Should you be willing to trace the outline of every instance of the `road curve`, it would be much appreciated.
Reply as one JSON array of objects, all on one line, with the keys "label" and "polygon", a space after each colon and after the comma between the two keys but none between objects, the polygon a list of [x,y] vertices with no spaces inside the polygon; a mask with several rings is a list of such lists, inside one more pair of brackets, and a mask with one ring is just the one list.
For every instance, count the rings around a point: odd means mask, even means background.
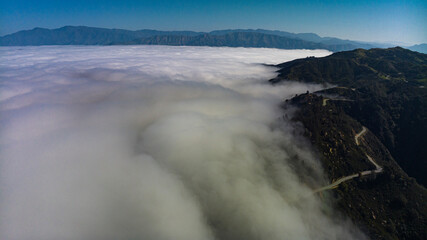
[{"label": "road curve", "polygon": [[367,129],[363,126],[362,129],[362,131],[356,134],[354,138],[355,138],[355,141],[356,145],[360,145],[359,140],[360,137],[365,134]]},{"label": "road curve", "polygon": [[340,178],[332,183],[328,185],[324,186],[313,191],[313,193],[315,193],[327,190],[336,188],[340,184],[347,181],[357,177],[360,175],[358,174],[355,174],[351,175]]},{"label": "road curve", "polygon": [[[346,176],[340,178],[334,181],[330,184],[317,189],[312,192],[316,193],[331,189],[333,189],[337,187],[342,183],[350,180],[354,178],[380,173],[383,171],[383,168],[374,161],[369,155],[365,153],[366,156],[371,163],[375,166],[375,170],[366,170],[361,172]],[[354,138],[355,140],[356,145],[360,146],[359,138],[363,136],[367,131],[367,130],[363,125],[361,132],[357,133]]]},{"label": "road curve", "polygon": [[322,105],[322,106],[326,106],[327,105],[327,101],[331,99],[325,98],[323,98]]},{"label": "road curve", "polygon": [[382,167],[375,162],[370,156],[366,154],[367,157],[370,162],[375,166],[376,170],[377,170],[381,169],[382,171]]},{"label": "road curve", "polygon": [[327,101],[344,101],[351,102],[354,100],[346,99],[332,99],[323,97],[322,105],[323,107],[327,105]]}]

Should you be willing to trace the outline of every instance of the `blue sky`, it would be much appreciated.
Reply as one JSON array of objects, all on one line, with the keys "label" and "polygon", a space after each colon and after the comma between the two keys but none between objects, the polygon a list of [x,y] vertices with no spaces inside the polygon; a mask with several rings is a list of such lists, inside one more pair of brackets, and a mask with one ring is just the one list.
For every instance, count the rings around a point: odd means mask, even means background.
[{"label": "blue sky", "polygon": [[266,1],[242,0],[190,1],[166,0],[123,0],[119,1],[103,0],[48,1],[44,0],[14,0],[10,1],[0,0],[0,36],[21,30],[31,29],[35,27],[57,28],[67,25],[80,25],[111,28],[137,29],[181,30],[207,31],[232,28],[260,28],[293,32],[313,32],[323,36],[333,36],[346,39],[370,41],[418,43],[427,42],[427,0],[404,1],[398,0],[392,0],[388,1],[376,0],[367,1],[363,0],[354,1],[342,0],[297,1],[277,0]]}]

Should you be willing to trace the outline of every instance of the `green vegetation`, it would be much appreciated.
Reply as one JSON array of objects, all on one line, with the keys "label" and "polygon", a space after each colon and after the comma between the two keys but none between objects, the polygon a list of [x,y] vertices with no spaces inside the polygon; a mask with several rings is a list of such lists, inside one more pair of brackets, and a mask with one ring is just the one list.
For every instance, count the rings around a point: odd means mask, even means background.
[{"label": "green vegetation", "polygon": [[[330,192],[335,196],[337,206],[373,239],[427,239],[427,190],[416,182],[427,185],[427,140],[427,91],[426,87],[427,69],[427,55],[414,52],[400,48],[366,50],[358,49],[353,51],[336,53],[324,58],[306,58],[280,64],[279,76],[271,81],[274,85],[287,80],[334,84],[339,86],[314,93],[297,96],[283,106],[297,105],[299,109],[292,120],[304,123],[305,134],[316,148],[331,181],[341,177],[374,167],[368,161],[364,153],[369,154],[379,165],[383,166],[384,171],[373,178],[349,181]],[[354,141],[355,134],[361,130],[363,125],[370,130],[360,139],[361,143],[358,147]],[[323,105],[325,97],[330,99]]]},{"label": "green vegetation", "polygon": [[323,58],[312,58],[300,59],[278,65],[280,68],[278,77],[270,81],[274,84],[284,80],[294,80],[307,82],[326,83],[336,84],[340,86],[353,87],[360,87],[366,85],[366,81],[371,81],[385,80],[393,82],[407,82],[412,84],[425,86],[427,75],[427,55],[410,51],[399,47],[387,49],[369,49],[371,50],[358,49],[346,52],[339,52]]},{"label": "green vegetation", "polygon": [[308,82],[335,84],[345,88],[334,88],[319,92],[318,94],[330,94],[354,101],[338,103],[344,106],[344,112],[372,131],[388,149],[399,164],[411,177],[415,177],[419,182],[427,186],[427,176],[426,172],[427,160],[427,98],[426,80],[427,76],[427,55],[396,47],[389,49],[375,49],[367,50],[359,49],[347,52],[339,52],[323,58],[309,58],[297,60],[278,65],[280,68],[278,77],[269,81],[275,84],[285,80],[294,80]]},{"label": "green vegetation", "polygon": [[[369,154],[376,162],[384,168],[383,173],[373,176],[358,178],[341,184],[337,189],[328,191],[334,196],[336,206],[349,217],[372,239],[427,239],[427,206],[425,202],[427,195],[427,190],[406,174],[395,161],[387,149],[375,135],[369,131],[359,139],[360,145],[356,145],[354,135],[362,129],[362,124],[347,114],[346,110],[351,102],[345,101],[329,101],[325,107],[322,103],[324,98],[315,94],[305,94],[295,97],[283,106],[296,105],[299,109],[292,120],[302,122],[305,128],[304,133],[316,148],[331,182],[335,179],[368,169],[375,169],[366,157],[365,153]],[[346,91],[345,88],[338,91]]]}]

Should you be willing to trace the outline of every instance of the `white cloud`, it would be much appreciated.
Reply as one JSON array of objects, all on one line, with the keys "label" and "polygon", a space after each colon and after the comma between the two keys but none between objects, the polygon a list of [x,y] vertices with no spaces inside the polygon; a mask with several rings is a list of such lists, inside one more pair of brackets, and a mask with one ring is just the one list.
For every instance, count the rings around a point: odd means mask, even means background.
[{"label": "white cloud", "polygon": [[[326,183],[319,163],[299,137],[292,134],[294,127],[289,123],[278,120],[282,113],[278,106],[280,100],[298,93],[322,88],[321,86],[292,83],[273,88],[264,82],[275,75],[274,70],[258,63],[278,63],[300,57],[328,55],[326,51],[226,48],[146,46],[83,47],[60,47],[0,48],[1,108],[0,213],[0,239],[284,239],[347,239],[361,236],[359,232],[341,218],[324,212],[329,204],[310,196],[314,184]],[[312,176],[299,176],[298,161],[302,161],[313,170]]]}]

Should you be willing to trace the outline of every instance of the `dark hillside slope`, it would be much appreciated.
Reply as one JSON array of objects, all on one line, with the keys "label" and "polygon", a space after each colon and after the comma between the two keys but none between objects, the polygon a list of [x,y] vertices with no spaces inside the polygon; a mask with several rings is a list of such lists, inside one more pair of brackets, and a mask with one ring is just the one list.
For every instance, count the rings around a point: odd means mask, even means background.
[{"label": "dark hillside slope", "polygon": [[298,110],[295,115],[293,120],[303,123],[306,137],[308,137],[316,148],[331,182],[339,178],[366,170],[375,169],[374,165],[367,159],[366,153],[378,164],[383,168],[383,172],[369,177],[359,177],[340,184],[337,189],[326,191],[322,193],[334,198],[338,209],[348,216],[372,239],[400,240],[405,239],[415,240],[427,239],[427,190],[406,174],[398,165],[388,151],[375,135],[369,129],[359,140],[360,145],[355,144],[355,137],[362,129],[362,124],[345,112],[351,102],[347,101],[329,100],[324,104],[325,98],[315,93],[300,95],[287,102],[284,107],[291,105],[298,106]]},{"label": "dark hillside slope", "polygon": [[280,68],[278,77],[271,80],[273,84],[287,79],[308,82],[340,84],[347,86],[357,86],[360,80],[374,80],[405,81],[425,86],[427,83],[427,55],[397,47],[388,49],[372,49],[368,50],[360,49],[344,52],[338,52],[326,57],[320,58],[309,58],[296,60],[277,65]]},{"label": "dark hillside slope", "polygon": [[294,80],[298,81],[335,84],[343,88],[336,88],[320,92],[319,94],[329,94],[352,100],[346,103],[345,112],[372,131],[388,149],[393,157],[406,172],[427,187],[427,59],[427,55],[397,47],[389,49],[356,50],[347,52],[339,52],[323,58],[309,58],[296,60],[278,65],[280,68],[278,77],[269,81],[275,84],[288,80]]}]

